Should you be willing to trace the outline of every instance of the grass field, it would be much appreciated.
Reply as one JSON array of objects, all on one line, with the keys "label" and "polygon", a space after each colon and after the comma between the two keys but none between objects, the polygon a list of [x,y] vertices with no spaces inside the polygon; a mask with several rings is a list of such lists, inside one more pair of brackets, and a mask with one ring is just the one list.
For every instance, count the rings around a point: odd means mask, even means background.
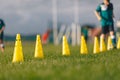
[{"label": "grass field", "polygon": [[120,50],[113,50],[94,55],[92,52],[92,49],[90,45],[89,50],[89,54],[87,55],[81,55],[79,52],[79,46],[73,47],[70,46],[71,55],[69,57],[65,57],[61,55],[62,53],[62,47],[61,45],[57,46],[55,46],[51,44],[45,45],[43,46],[45,58],[41,60],[39,59],[34,59],[34,52],[35,42],[22,42],[23,45],[24,61],[23,63],[17,63],[13,64],[12,61],[14,46],[14,42],[5,42],[6,46],[4,54],[0,53],[0,80],[119,80],[120,78]]}]

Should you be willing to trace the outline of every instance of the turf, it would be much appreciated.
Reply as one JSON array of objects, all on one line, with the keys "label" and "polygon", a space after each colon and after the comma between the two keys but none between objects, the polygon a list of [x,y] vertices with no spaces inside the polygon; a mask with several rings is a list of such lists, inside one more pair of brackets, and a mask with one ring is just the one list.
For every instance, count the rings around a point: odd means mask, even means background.
[{"label": "turf", "polygon": [[119,80],[120,78],[120,50],[115,49],[115,50],[108,51],[97,54],[93,54],[92,51],[91,45],[90,44],[89,50],[89,54],[85,55],[81,55],[79,50],[79,46],[75,46],[75,47],[70,46],[71,55],[67,57],[63,56],[62,55],[62,47],[61,45],[57,46],[52,45],[54,44],[43,45],[43,49],[45,58],[41,60],[42,59],[35,59],[34,56],[35,42],[24,42],[23,40],[22,44],[23,48],[24,62],[20,63],[14,63],[13,65],[12,61],[14,48],[14,42],[5,42],[6,45],[4,53],[0,53],[0,80]]}]

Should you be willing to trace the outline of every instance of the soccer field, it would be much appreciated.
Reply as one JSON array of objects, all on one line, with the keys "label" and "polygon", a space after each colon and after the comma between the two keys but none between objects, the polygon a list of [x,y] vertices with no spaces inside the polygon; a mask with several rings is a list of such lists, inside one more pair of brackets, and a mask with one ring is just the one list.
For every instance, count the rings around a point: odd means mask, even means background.
[{"label": "soccer field", "polygon": [[5,42],[6,45],[4,54],[0,53],[0,80],[119,80],[120,78],[120,50],[113,50],[104,52],[96,55],[92,53],[92,49],[90,45],[89,50],[89,54],[85,55],[81,55],[79,50],[79,46],[75,46],[75,47],[70,46],[70,49],[71,55],[67,57],[62,56],[62,45],[56,46],[52,45],[54,44],[43,45],[43,49],[45,58],[41,60],[42,59],[35,59],[34,56],[35,42],[22,42],[24,59],[24,62],[20,63],[14,63],[13,65],[12,61],[14,48],[14,42]]}]

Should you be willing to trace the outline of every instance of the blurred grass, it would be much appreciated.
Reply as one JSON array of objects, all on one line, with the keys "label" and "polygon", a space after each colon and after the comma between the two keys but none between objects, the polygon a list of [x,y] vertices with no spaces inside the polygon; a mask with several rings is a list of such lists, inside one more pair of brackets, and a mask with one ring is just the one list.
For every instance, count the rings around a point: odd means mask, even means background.
[{"label": "blurred grass", "polygon": [[93,54],[92,51],[92,45],[89,46],[89,54],[87,55],[81,55],[79,52],[79,46],[75,46],[75,47],[70,46],[71,55],[69,57],[65,57],[61,55],[62,53],[62,45],[57,46],[51,45],[53,44],[43,45],[43,46],[45,58],[41,60],[40,59],[36,59],[34,58],[34,54],[35,42],[23,42],[22,45],[23,43],[24,62],[22,63],[14,63],[16,64],[11,63],[12,61],[14,46],[14,42],[5,42],[6,45],[4,53],[0,53],[0,80],[63,80],[86,80],[119,80],[120,76],[120,54],[120,50],[113,50],[105,52],[98,54]]}]

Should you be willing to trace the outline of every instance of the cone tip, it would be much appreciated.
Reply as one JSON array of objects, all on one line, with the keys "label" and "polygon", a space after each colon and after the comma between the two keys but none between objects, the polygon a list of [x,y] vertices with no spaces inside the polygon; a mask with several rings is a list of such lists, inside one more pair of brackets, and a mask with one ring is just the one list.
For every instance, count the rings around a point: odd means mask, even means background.
[{"label": "cone tip", "polygon": [[21,39],[19,32],[16,36],[16,39]]},{"label": "cone tip", "polygon": [[39,39],[40,37],[40,35],[38,33],[36,36],[36,39]]},{"label": "cone tip", "polygon": [[66,38],[65,34],[63,37],[63,40],[67,39]]}]

